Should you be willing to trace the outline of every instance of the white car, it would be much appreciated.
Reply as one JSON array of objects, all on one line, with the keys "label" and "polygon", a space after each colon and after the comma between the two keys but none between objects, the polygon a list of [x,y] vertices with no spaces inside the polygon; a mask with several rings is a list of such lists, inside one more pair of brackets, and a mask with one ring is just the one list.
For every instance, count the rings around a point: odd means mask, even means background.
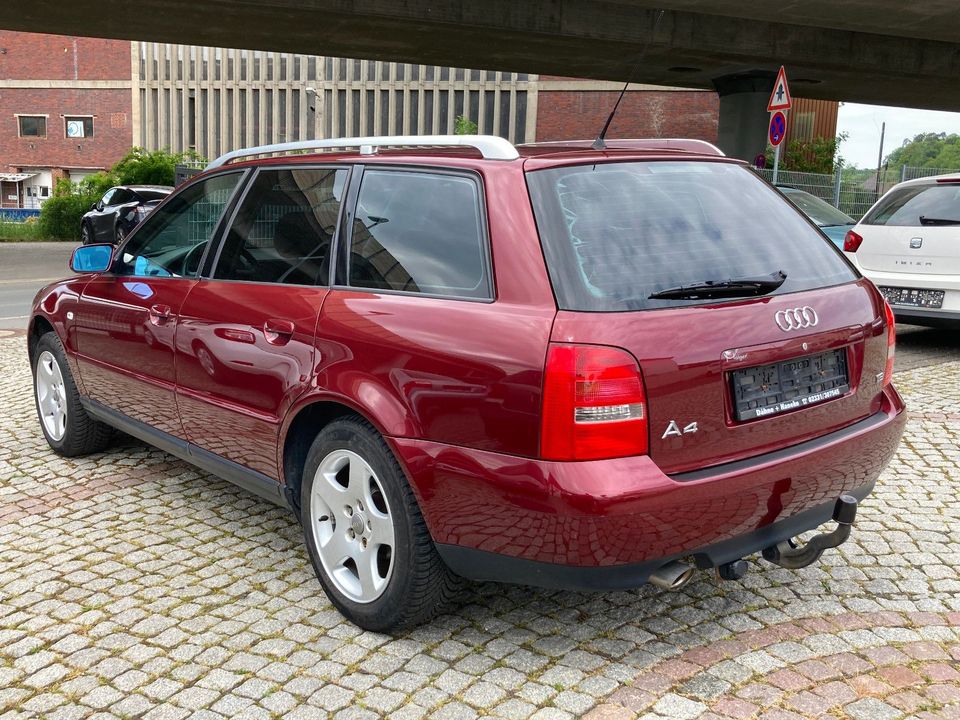
[{"label": "white car", "polygon": [[898,321],[920,325],[960,327],[960,173],[906,181],[897,185],[883,196],[845,237],[843,250],[860,272],[875,283],[891,305]]}]

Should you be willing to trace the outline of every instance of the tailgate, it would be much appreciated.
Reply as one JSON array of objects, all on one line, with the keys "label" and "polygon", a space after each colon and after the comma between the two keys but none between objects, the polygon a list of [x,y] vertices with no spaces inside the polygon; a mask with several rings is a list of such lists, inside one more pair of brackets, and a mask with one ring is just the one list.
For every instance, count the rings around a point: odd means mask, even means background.
[{"label": "tailgate", "polygon": [[960,226],[922,226],[914,227],[871,225],[861,225],[854,230],[864,238],[856,254],[857,261],[864,270],[898,273],[937,274],[960,274]]},{"label": "tailgate", "polygon": [[[711,305],[603,314],[562,311],[557,316],[552,341],[610,345],[626,348],[638,359],[645,383],[651,457],[665,473],[679,473],[778,450],[849,425],[878,411],[887,350],[881,300],[866,280],[825,289]],[[812,308],[817,320],[809,313],[797,323],[777,321],[778,313],[788,314],[799,308]]]}]

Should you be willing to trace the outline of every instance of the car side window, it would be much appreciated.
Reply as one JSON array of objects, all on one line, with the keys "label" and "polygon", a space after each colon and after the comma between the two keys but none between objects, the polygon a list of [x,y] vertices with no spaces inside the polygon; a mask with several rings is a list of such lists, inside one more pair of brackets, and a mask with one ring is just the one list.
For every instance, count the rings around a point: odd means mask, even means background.
[{"label": "car side window", "polygon": [[328,266],[328,258],[337,226],[348,175],[345,168],[262,169],[251,184],[232,224],[214,272],[214,279],[287,284],[314,285]]},{"label": "car side window", "polygon": [[210,241],[224,211],[239,183],[243,173],[235,172],[222,174],[192,184],[149,215],[140,228],[123,248],[114,270],[117,274],[129,276],[172,277],[197,277],[205,248]]},{"label": "car side window", "polygon": [[131,202],[133,196],[131,192],[122,188],[118,188],[114,193],[110,201],[110,205],[116,206]]},{"label": "car side window", "polygon": [[367,169],[363,176],[353,228],[348,265],[349,286],[359,288],[378,289],[468,298],[486,299],[492,297],[492,285],[489,275],[479,181],[472,176],[460,174]]},{"label": "car side window", "polygon": [[112,202],[113,198],[117,191],[117,188],[112,188],[105,193],[100,202],[104,207],[109,206]]}]

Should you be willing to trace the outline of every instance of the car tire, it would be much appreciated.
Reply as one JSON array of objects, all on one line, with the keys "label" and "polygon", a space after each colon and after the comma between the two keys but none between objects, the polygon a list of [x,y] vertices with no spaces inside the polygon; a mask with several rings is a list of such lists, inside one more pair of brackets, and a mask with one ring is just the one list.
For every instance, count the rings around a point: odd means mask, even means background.
[{"label": "car tire", "polygon": [[55,332],[47,332],[38,341],[33,354],[34,397],[41,429],[47,442],[56,453],[68,457],[82,456],[103,450],[109,445],[113,435],[112,428],[90,417],[81,404],[80,395],[69,368],[63,347]]},{"label": "car tire", "polygon": [[353,623],[368,631],[389,632],[421,624],[445,609],[456,597],[463,582],[445,566],[436,550],[405,474],[381,436],[371,425],[359,418],[343,418],[330,423],[317,435],[306,457],[301,493],[301,517],[308,554],[318,578],[332,604]]},{"label": "car tire", "polygon": [[81,227],[81,245],[88,245],[93,243],[93,238],[91,229],[89,223],[83,222]]}]

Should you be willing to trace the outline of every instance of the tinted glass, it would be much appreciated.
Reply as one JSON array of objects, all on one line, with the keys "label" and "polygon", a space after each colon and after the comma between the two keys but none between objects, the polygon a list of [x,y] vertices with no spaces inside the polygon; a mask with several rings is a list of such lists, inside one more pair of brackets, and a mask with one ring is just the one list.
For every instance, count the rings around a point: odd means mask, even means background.
[{"label": "tinted glass", "polygon": [[170,194],[169,190],[138,188],[135,192],[139,199],[143,201],[147,201],[162,200]]},{"label": "tinted glass", "polygon": [[812,219],[814,223],[821,227],[856,224],[854,220],[822,199],[804,191],[789,189],[781,189],[785,196]]},{"label": "tinted glass", "polygon": [[286,169],[261,171],[254,180],[232,225],[215,271],[215,278],[259,282],[312,285],[316,282],[326,267],[333,238],[336,232],[341,204],[348,173],[345,169]]},{"label": "tinted glass", "polygon": [[113,195],[109,203],[111,205],[119,205],[128,203],[134,200],[134,196],[128,189],[118,188]]},{"label": "tinted glass", "polygon": [[105,206],[111,205],[113,202],[113,198],[117,191],[116,187],[111,189],[107,191],[101,199],[101,204]]},{"label": "tinted glass", "polygon": [[470,176],[394,171],[368,170],[363,176],[350,250],[349,269],[349,285],[357,287],[474,298],[489,298],[491,293],[487,264],[478,182]]},{"label": "tinted glass", "polygon": [[193,277],[197,275],[205,247],[210,241],[223,212],[240,180],[241,173],[227,173],[190,185],[168,202],[151,213],[122,249],[116,271],[123,275],[165,277]]},{"label": "tinted glass", "polygon": [[[960,184],[948,183],[946,184],[928,184],[908,186],[896,188],[883,198],[873,210],[864,218],[863,225],[920,226],[925,223],[920,218],[938,220],[960,220]],[[935,224],[928,220],[926,224]]]},{"label": "tinted glass", "polygon": [[690,305],[718,300],[650,299],[651,294],[682,285],[770,275],[780,270],[788,276],[775,295],[838,284],[856,277],[833,246],[803,219],[795,207],[744,167],[726,162],[633,162],[564,167],[529,173],[528,183],[554,289],[562,309],[614,311]]}]

